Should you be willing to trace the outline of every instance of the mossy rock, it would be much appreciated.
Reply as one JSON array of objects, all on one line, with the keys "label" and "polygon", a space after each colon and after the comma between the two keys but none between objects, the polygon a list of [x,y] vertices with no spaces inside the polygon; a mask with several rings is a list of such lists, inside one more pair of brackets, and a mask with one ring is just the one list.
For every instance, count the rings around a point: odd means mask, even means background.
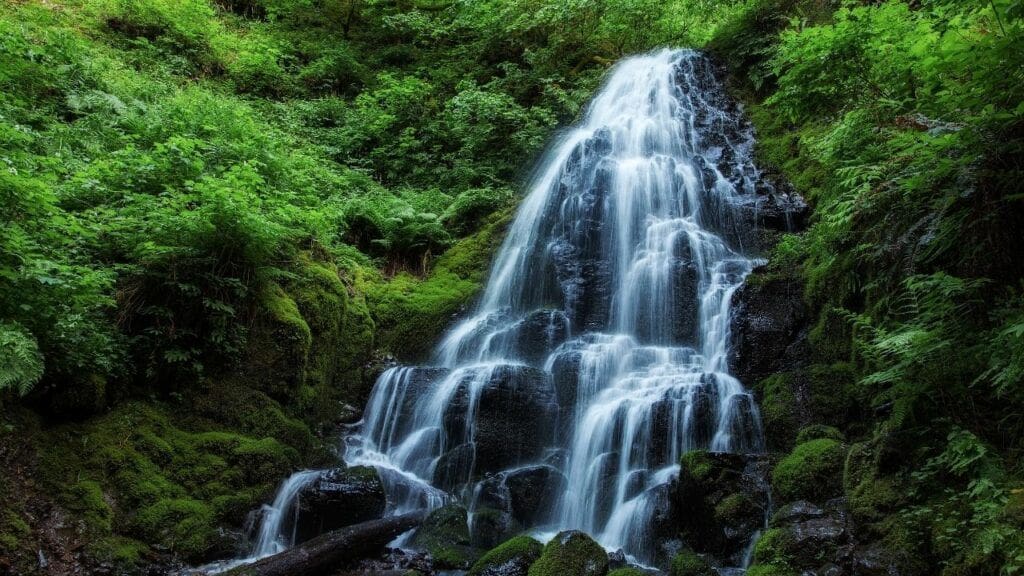
[{"label": "mossy rock", "polygon": [[544,547],[540,542],[531,537],[523,535],[514,537],[489,551],[471,567],[467,576],[527,576],[529,568],[542,554]]},{"label": "mossy rock", "polygon": [[755,546],[753,559],[755,564],[764,565],[788,566],[793,542],[791,535],[787,529],[781,528],[771,528],[762,535]]},{"label": "mossy rock", "polygon": [[798,418],[795,412],[797,404],[796,398],[793,388],[793,373],[778,373],[762,380],[754,387],[759,397],[760,411],[769,445],[773,448],[788,449],[792,446],[798,423]]},{"label": "mossy rock", "polygon": [[715,576],[715,572],[705,558],[688,549],[678,553],[672,560],[669,572],[671,576]]},{"label": "mossy rock", "polygon": [[769,564],[767,565],[756,565],[756,564],[749,567],[744,575],[749,576],[799,576],[800,573],[796,570],[788,566],[784,565]]},{"label": "mossy rock", "polygon": [[544,548],[542,555],[529,569],[528,576],[605,576],[608,571],[608,556],[604,549],[585,533],[578,531],[564,531],[556,535]]},{"label": "mossy rock", "polygon": [[819,439],[829,439],[844,443],[845,439],[844,434],[835,427],[821,424],[812,424],[801,429],[797,435],[796,440],[796,444],[802,444],[809,441]]},{"label": "mossy rock", "polygon": [[454,504],[449,504],[432,512],[416,532],[410,542],[413,546],[427,551],[431,555],[435,567],[446,569],[467,569],[479,558],[480,551],[472,547],[468,524],[468,513],[464,507]]},{"label": "mossy rock", "polygon": [[725,526],[732,526],[764,518],[764,510],[756,504],[744,493],[738,492],[725,497],[716,504],[714,510],[714,516],[716,523]]},{"label": "mossy rock", "polygon": [[876,442],[868,441],[853,444],[848,451],[843,472],[843,486],[849,509],[854,518],[869,530],[872,523],[886,520],[904,501],[903,492],[898,487],[894,478],[880,472],[879,447]]},{"label": "mossy rock", "polygon": [[203,562],[230,547],[219,528],[227,524],[240,525],[246,513],[271,496],[277,483],[302,462],[299,451],[270,437],[255,437],[219,430],[193,429],[206,424],[178,406],[129,402],[102,416],[82,423],[59,426],[36,438],[42,484],[74,518],[82,520],[88,535],[87,554],[98,560],[129,564],[147,555],[149,546],[159,545],[189,562]]},{"label": "mossy rock", "polygon": [[841,443],[825,437],[800,444],[777,464],[772,472],[772,487],[782,503],[799,499],[821,502],[840,494],[842,486],[842,471],[846,451]]}]

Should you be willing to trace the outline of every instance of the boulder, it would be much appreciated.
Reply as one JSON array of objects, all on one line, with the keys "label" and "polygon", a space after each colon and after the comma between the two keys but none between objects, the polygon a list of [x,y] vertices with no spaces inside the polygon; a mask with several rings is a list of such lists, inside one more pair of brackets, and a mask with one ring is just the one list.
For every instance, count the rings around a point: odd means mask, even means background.
[{"label": "boulder", "polygon": [[360,466],[348,468],[338,468],[326,471],[299,492],[296,509],[295,543],[305,542],[318,535],[348,526],[383,517],[387,503],[383,486],[376,470],[371,467]]},{"label": "boulder", "polygon": [[847,449],[838,441],[828,438],[819,438],[798,445],[776,465],[771,474],[773,489],[782,502],[804,499],[821,503],[842,493],[843,468]]},{"label": "boulder", "polygon": [[490,550],[472,566],[467,576],[527,576],[530,567],[542,554],[544,547],[540,542],[528,536],[517,536]]},{"label": "boulder", "polygon": [[534,311],[502,331],[495,334],[489,345],[490,349],[508,351],[504,357],[515,358],[531,364],[543,363],[550,353],[566,340],[570,332],[570,323],[568,317],[560,310],[547,309]]},{"label": "boulder", "polygon": [[449,504],[432,512],[414,534],[411,540],[411,545],[416,548],[426,550],[431,555],[435,568],[466,570],[479,556],[479,550],[472,546],[468,524],[468,515],[466,509],[456,504]]},{"label": "boulder", "polygon": [[[663,520],[676,530],[678,537],[693,548],[693,552],[708,556],[718,565],[733,566],[740,565],[744,553],[753,535],[763,527],[768,501],[768,488],[765,481],[768,464],[767,459],[761,456],[695,451],[684,455],[681,461],[679,477],[674,484],[670,518]],[[673,535],[664,528],[659,528],[659,536],[670,544]],[[661,550],[673,552],[674,546],[662,545]]]},{"label": "boulder", "polygon": [[528,576],[605,576],[608,571],[608,556],[604,549],[596,542],[583,532],[577,531],[564,531],[556,535],[544,548],[542,555],[529,569]]},{"label": "boulder", "polygon": [[466,482],[471,476],[497,472],[523,463],[541,460],[546,448],[553,443],[557,406],[551,381],[542,370],[522,365],[505,364],[470,371],[453,396],[444,412],[444,429],[447,441],[459,454],[446,453],[437,467],[435,484],[451,488]]}]

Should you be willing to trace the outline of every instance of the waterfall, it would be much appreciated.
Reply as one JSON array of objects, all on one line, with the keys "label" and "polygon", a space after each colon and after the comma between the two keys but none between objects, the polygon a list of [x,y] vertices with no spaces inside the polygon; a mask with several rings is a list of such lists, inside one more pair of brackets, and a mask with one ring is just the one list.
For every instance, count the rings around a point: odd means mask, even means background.
[{"label": "waterfall", "polygon": [[495,261],[486,288],[474,313],[454,327],[436,348],[433,367],[397,367],[382,373],[373,390],[359,438],[350,441],[345,457],[349,464],[370,464],[388,472],[389,506],[394,510],[439,505],[451,497],[475,506],[482,481],[544,466],[553,480],[551,506],[522,520],[526,528],[582,529],[609,548],[621,548],[641,561],[653,557],[650,523],[684,452],[696,449],[753,453],[763,451],[761,423],[753,397],[727,370],[731,296],[755,265],[749,250],[753,223],[748,210],[764,183],[752,159],[753,133],[725,96],[706,57],[691,51],[668,49],[624,60],[613,68],[579,125],[565,132],[543,157]]}]

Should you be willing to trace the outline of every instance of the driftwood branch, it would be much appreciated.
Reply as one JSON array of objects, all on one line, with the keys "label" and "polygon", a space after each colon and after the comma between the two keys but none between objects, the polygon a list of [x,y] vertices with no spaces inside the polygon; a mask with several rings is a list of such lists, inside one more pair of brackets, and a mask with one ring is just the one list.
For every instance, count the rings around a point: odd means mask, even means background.
[{"label": "driftwood branch", "polygon": [[247,565],[237,567],[227,572],[224,576],[291,576],[300,574],[304,576],[322,575],[352,562],[379,555],[389,542],[401,534],[419,525],[425,517],[425,512],[415,512],[408,514],[369,521],[326,533],[297,546]]}]

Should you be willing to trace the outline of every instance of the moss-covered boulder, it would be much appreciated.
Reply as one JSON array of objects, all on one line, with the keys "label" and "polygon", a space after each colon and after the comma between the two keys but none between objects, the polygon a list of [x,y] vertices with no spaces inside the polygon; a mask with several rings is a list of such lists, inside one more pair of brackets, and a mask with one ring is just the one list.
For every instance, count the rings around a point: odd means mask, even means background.
[{"label": "moss-covered boulder", "polygon": [[604,549],[596,542],[583,532],[575,531],[565,531],[556,535],[544,548],[542,555],[529,569],[528,576],[605,576],[608,571],[608,556]]},{"label": "moss-covered boulder", "polygon": [[685,549],[677,554],[672,561],[669,572],[670,576],[715,576],[715,572],[705,558],[688,549]]},{"label": "moss-covered boulder", "polygon": [[446,569],[467,569],[479,558],[481,551],[472,546],[468,524],[468,514],[466,509],[456,504],[449,504],[432,512],[414,534],[410,543],[415,547],[427,551],[431,556],[435,567]]},{"label": "moss-covered boulder", "polygon": [[842,488],[842,474],[846,450],[840,442],[827,438],[820,438],[799,445],[776,465],[771,474],[773,488],[780,501],[785,502],[802,499],[820,502],[839,495]]},{"label": "moss-covered boulder", "polygon": [[692,451],[681,458],[679,476],[675,486],[673,501],[675,524],[682,541],[691,545],[696,552],[712,556],[725,565],[731,565],[742,553],[754,532],[761,528],[767,504],[767,496],[763,480],[766,475],[767,460],[760,457],[702,451]]},{"label": "moss-covered boulder", "polygon": [[515,537],[492,549],[476,562],[468,572],[468,576],[527,576],[529,568],[542,554],[544,547],[539,541],[524,535]]},{"label": "moss-covered boulder", "polygon": [[841,442],[845,442],[845,435],[835,427],[822,424],[812,424],[801,428],[796,437],[796,444],[802,444],[811,440],[824,439],[829,439]]}]

